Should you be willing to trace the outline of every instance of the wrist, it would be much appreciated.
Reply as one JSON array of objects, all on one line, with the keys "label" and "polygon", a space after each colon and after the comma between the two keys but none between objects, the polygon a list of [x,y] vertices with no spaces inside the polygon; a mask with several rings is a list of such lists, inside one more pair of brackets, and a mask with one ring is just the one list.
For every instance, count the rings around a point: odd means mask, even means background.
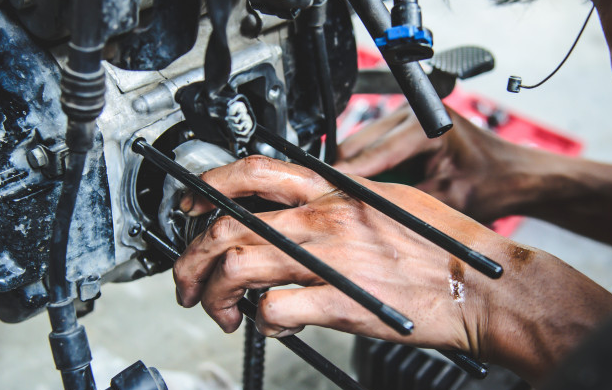
[{"label": "wrist", "polygon": [[578,345],[585,336],[596,328],[612,311],[612,295],[582,274],[548,253],[508,241],[507,245],[498,247],[499,257],[505,269],[504,275],[500,280],[486,283],[486,303],[479,329],[480,358],[509,368],[534,385],[539,383],[558,363],[565,355]]}]

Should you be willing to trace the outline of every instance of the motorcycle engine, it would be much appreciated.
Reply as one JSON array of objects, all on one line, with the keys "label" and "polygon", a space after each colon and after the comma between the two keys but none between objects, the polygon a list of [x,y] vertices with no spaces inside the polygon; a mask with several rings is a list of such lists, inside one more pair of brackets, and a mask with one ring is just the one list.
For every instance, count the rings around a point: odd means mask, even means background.
[{"label": "motorcycle engine", "polygon": [[[105,48],[103,65],[106,72],[106,106],[98,120],[95,146],[88,156],[70,230],[67,258],[67,277],[79,298],[81,314],[91,311],[103,283],[131,281],[169,269],[168,263],[139,236],[141,226],[157,231],[178,246],[184,245],[186,221],[173,207],[180,194],[180,187],[130,149],[131,140],[140,137],[196,173],[237,159],[222,141],[193,131],[175,98],[176,90],[204,79],[204,54],[212,28],[206,8],[199,0],[125,0],[105,3],[104,16],[112,36]],[[64,141],[66,121],[60,102],[60,77],[67,60],[67,27],[71,5],[70,0],[0,0],[0,213],[2,217],[0,255],[0,320],[11,323],[21,322],[40,312],[48,301],[48,286],[45,278],[49,265],[49,244],[68,151]],[[299,17],[263,15],[245,0],[234,1],[227,31],[232,60],[230,87],[248,98],[258,123],[315,154],[319,152],[323,124],[322,106],[312,58],[312,41]],[[325,31],[337,113],[342,112],[349,98],[357,75],[355,43],[349,9],[343,1],[329,2]],[[269,145],[251,142],[245,152],[280,158]]]}]

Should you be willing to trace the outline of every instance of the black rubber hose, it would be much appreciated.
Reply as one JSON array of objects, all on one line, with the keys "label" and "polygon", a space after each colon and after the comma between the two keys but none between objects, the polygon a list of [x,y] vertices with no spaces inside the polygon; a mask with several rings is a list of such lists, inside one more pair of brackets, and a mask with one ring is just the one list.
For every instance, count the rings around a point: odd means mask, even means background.
[{"label": "black rubber hose", "polygon": [[70,290],[69,285],[66,279],[66,257],[70,226],[76,200],[86,159],[86,153],[71,153],[68,158],[65,176],[60,196],[57,207],[55,219],[53,223],[53,231],[50,246],[50,266],[49,270],[50,292],[50,301],[54,303],[62,302],[66,300],[70,297]]},{"label": "black rubber hose", "polygon": [[331,165],[335,162],[337,153],[336,122],[337,117],[331,73],[329,66],[329,58],[327,48],[327,44],[324,29],[324,25],[326,18],[327,0],[317,0],[309,10],[309,26],[311,30],[314,47],[314,54],[319,88],[324,118],[325,136],[326,134],[325,147],[325,154],[324,161]]},{"label": "black rubber hose", "polygon": [[233,2],[226,0],[207,0],[208,14],[213,28],[211,32],[205,54],[204,70],[207,89],[208,97],[212,99],[224,88],[229,80],[231,69],[231,55],[228,42],[227,33],[227,26],[232,7]]}]

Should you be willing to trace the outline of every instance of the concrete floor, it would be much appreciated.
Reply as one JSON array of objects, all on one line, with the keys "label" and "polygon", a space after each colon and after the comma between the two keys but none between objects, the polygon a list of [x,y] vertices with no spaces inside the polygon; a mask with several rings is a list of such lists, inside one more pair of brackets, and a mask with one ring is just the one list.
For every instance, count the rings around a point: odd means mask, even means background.
[{"label": "concrete floor", "polygon": [[[490,49],[497,59],[494,71],[463,83],[463,88],[492,98],[503,105],[540,122],[562,130],[585,143],[585,157],[612,163],[612,127],[607,119],[612,102],[612,75],[609,56],[597,17],[593,18],[574,54],[555,77],[539,89],[513,94],[504,91],[508,75],[521,75],[526,83],[535,83],[555,68],[571,45],[589,9],[590,5],[578,0],[540,0],[531,4],[497,7],[485,0],[422,0],[424,24],[434,32],[436,50],[440,50],[463,44],[476,44]],[[105,285],[95,311],[80,321],[87,329],[94,357],[93,366],[99,388],[106,388],[111,377],[132,362],[141,359],[148,365],[160,368],[172,389],[205,389],[224,388],[213,383],[214,373],[223,370],[238,388],[241,374],[242,334],[224,335],[199,307],[188,310],[176,306],[170,272],[154,277],[123,285]],[[60,378],[54,368],[47,340],[50,329],[46,315],[42,315],[18,325],[0,324],[0,388],[10,390],[44,390],[61,388]],[[514,239],[546,250],[565,260],[612,292],[612,248],[567,232],[540,221],[528,220],[515,232]],[[265,389],[329,389],[336,388],[274,340],[268,341]],[[301,337],[341,367],[348,370],[352,336],[315,328],[304,331]]]}]

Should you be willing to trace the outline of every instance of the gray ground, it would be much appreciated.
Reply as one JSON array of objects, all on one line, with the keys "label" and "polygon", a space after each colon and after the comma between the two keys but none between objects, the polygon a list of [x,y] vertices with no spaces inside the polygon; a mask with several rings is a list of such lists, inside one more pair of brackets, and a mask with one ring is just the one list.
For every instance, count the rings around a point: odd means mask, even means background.
[{"label": "gray ground", "polygon": [[[549,73],[565,55],[589,9],[590,5],[578,0],[540,0],[532,4],[507,7],[495,7],[485,0],[423,0],[424,24],[434,32],[436,49],[440,50],[462,44],[479,44],[493,51],[496,58],[496,70],[464,83],[463,88],[490,97],[508,107],[540,122],[558,128],[583,141],[586,146],[584,155],[595,160],[612,162],[612,129],[607,119],[612,102],[612,75],[608,53],[597,18],[593,18],[574,54],[556,77],[539,89],[514,95],[504,91],[508,75],[521,75],[526,83],[535,83]],[[205,389],[204,380],[221,367],[238,384],[241,374],[242,334],[225,335],[199,308],[188,310],[176,306],[171,275],[167,273],[126,285],[106,285],[95,311],[81,321],[86,327],[94,356],[93,368],[100,388],[106,388],[112,375],[138,358],[162,370],[169,380],[171,389]],[[60,378],[54,368],[47,340],[49,328],[45,314],[19,325],[0,324],[0,389],[42,390],[61,388]],[[612,248],[567,232],[540,221],[529,220],[514,234],[514,239],[546,250],[569,262],[608,289],[612,291]],[[271,339],[268,344],[266,389],[326,389],[335,387]],[[341,367],[349,368],[351,336],[320,329],[310,329],[304,332],[303,337]]]}]

